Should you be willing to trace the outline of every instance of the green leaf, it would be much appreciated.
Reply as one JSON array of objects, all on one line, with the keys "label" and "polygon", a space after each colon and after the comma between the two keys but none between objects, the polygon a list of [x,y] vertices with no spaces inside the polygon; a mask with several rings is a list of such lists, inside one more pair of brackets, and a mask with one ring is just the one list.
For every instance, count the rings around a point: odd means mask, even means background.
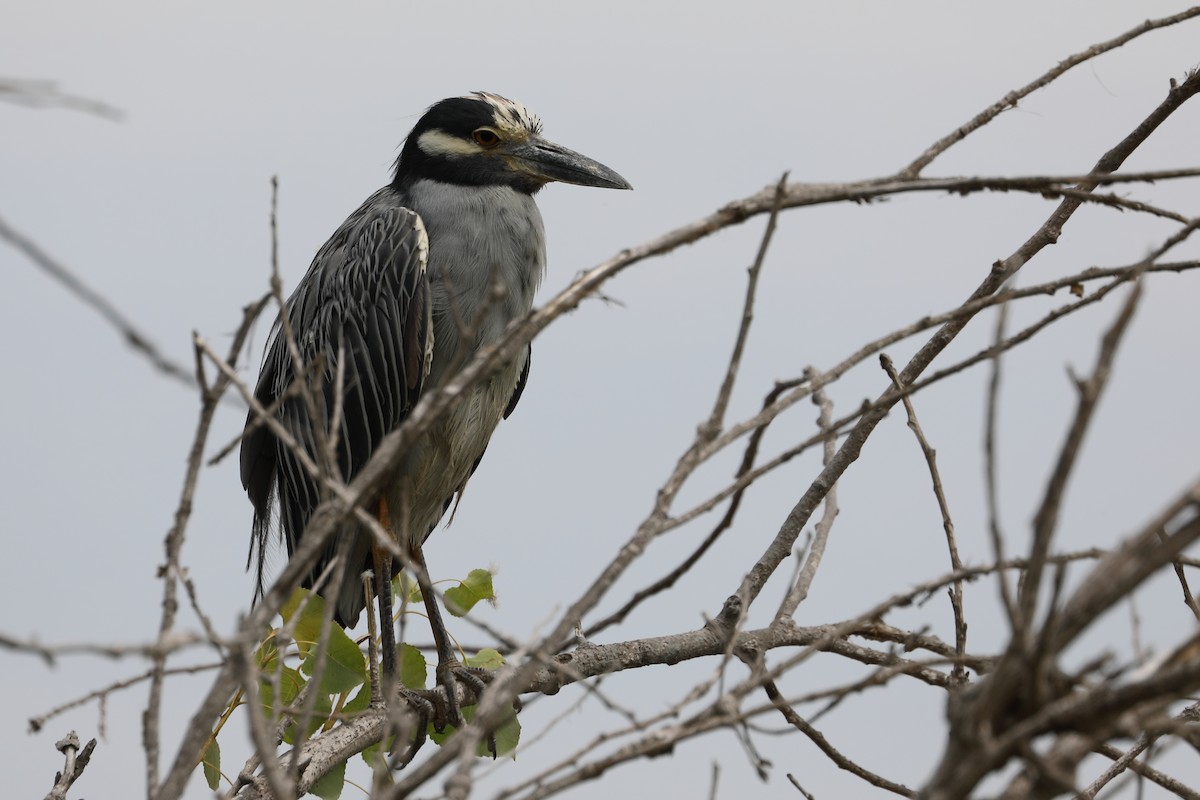
[{"label": "green leaf", "polygon": [[393,578],[392,587],[397,606],[403,605],[405,601],[409,604],[418,604],[422,602],[422,596],[417,582],[406,572],[401,572]]},{"label": "green leaf", "polygon": [[448,612],[457,617],[465,616],[479,601],[495,602],[495,596],[491,573],[487,570],[481,569],[475,569],[470,572],[465,580],[461,581],[459,585],[445,591],[446,607]]},{"label": "green leaf", "polygon": [[273,672],[277,666],[278,652],[276,644],[276,636],[278,629],[272,628],[256,649],[253,660],[261,672]]},{"label": "green leaf", "polygon": [[[457,729],[451,725],[446,725],[443,731],[439,732],[435,730],[433,724],[429,723],[427,730],[427,734],[430,740],[431,740],[440,747],[449,737],[455,733]],[[465,718],[468,706],[461,709]],[[469,707],[473,711],[474,707]]]},{"label": "green leaf", "polygon": [[317,642],[320,635],[325,609],[324,599],[304,589],[296,589],[280,611],[285,623],[293,623],[292,634],[298,648],[306,657]]},{"label": "green leaf", "polygon": [[397,648],[397,659],[399,667],[399,678],[402,685],[409,689],[418,690],[426,688],[428,676],[428,665],[424,656],[419,649],[412,645],[401,643]]},{"label": "green leaf", "polygon": [[369,683],[364,683],[354,697],[347,702],[342,707],[342,712],[349,715],[366,710],[369,706],[371,698],[371,688]]},{"label": "green leaf", "polygon": [[268,721],[274,719],[278,709],[283,709],[293,703],[306,682],[302,675],[296,669],[284,667],[280,675],[280,704],[276,704],[274,694],[274,673],[265,673],[260,675],[259,682],[259,693],[264,716]]},{"label": "green leaf", "polygon": [[366,764],[373,769],[378,765],[383,765],[381,761],[381,752],[390,752],[395,740],[395,736],[389,736],[381,743],[374,744],[364,749],[361,753],[361,757]]},{"label": "green leaf", "polygon": [[494,649],[490,648],[483,648],[477,652],[475,656],[468,657],[465,662],[465,666],[493,670],[497,669],[506,663],[502,655]]},{"label": "green leaf", "polygon": [[[515,710],[510,710],[505,718],[495,730],[496,752],[497,757],[512,754],[515,761],[515,752],[520,739],[521,727]],[[454,727],[448,725],[442,733],[435,732],[431,723],[428,730],[429,738],[440,746],[457,731]],[[486,739],[480,741],[477,751],[477,757],[492,757]],[[469,722],[473,719],[476,710],[476,706],[468,706],[461,709],[464,719]]]},{"label": "green leaf", "polygon": [[204,777],[209,788],[214,791],[218,789],[221,777],[220,770],[220,751],[217,739],[214,737],[205,750],[203,755],[202,762]]},{"label": "green leaf", "polygon": [[[495,732],[496,748],[496,756],[501,757],[510,755],[514,761],[516,757],[516,749],[520,741],[521,727],[516,711],[512,710],[510,714],[497,728]],[[477,752],[480,757],[490,757],[491,753],[488,750],[486,741],[480,743],[480,747]]]},{"label": "green leaf", "polygon": [[[332,700],[328,694],[318,693],[315,698],[315,705],[304,736],[310,736],[327,722],[332,713]],[[287,744],[295,744],[297,740],[297,734],[296,723],[303,712],[302,709],[295,709],[292,723],[287,726],[284,733],[284,739]]]},{"label": "green leaf", "polygon": [[325,800],[338,800],[344,787],[345,780],[346,762],[341,762],[333,768],[313,784],[308,792]]},{"label": "green leaf", "polygon": [[[325,650],[325,662],[319,691],[329,694],[341,694],[363,684],[367,678],[366,659],[356,643],[339,626],[332,626],[329,631],[328,641]],[[314,671],[318,649],[314,648],[301,666],[302,671],[311,677]]]}]

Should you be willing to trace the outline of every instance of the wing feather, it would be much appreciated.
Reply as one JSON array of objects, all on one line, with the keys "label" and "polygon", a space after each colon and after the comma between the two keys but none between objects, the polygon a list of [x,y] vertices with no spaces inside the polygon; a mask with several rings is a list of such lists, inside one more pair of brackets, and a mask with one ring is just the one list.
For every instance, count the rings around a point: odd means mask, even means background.
[{"label": "wing feather", "polygon": [[[402,206],[394,190],[382,189],[354,212],[322,248],[287,304],[286,311],[304,365],[321,366],[308,372],[317,418],[313,419],[304,396],[294,392],[283,400],[276,417],[317,462],[314,429],[331,431],[329,416],[336,405],[339,357],[343,374],[336,460],[344,480],[351,481],[387,434],[402,422],[421,395],[433,341],[426,261],[429,243],[418,214]],[[270,534],[272,501],[278,498],[280,509],[279,529],[290,556],[321,499],[319,486],[301,465],[299,459],[265,426],[255,427],[253,412],[248,418],[241,451],[241,478],[255,508],[251,561],[257,556],[259,590],[263,587],[264,554]],[[291,392],[297,373],[278,321],[272,333],[256,390],[258,401],[267,407]],[[306,585],[324,568],[332,551],[318,562]]]}]

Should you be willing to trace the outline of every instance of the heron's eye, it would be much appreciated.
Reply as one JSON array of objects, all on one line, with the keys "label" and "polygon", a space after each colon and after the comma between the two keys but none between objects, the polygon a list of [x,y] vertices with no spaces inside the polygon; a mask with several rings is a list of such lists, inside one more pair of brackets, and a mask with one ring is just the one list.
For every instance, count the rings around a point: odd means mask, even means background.
[{"label": "heron's eye", "polygon": [[480,128],[473,132],[472,137],[474,142],[484,148],[492,148],[496,146],[501,142],[500,138],[495,131],[487,128]]}]

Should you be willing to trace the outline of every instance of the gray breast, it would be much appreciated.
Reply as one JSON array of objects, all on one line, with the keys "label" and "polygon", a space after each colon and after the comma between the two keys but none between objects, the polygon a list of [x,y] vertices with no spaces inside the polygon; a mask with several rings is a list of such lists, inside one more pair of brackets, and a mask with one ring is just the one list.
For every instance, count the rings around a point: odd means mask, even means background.
[{"label": "gray breast", "polygon": [[[531,196],[506,187],[463,187],[430,181],[418,181],[409,191],[404,203],[421,215],[429,237],[428,269],[433,307],[433,359],[425,388],[436,388],[452,377],[481,348],[496,341],[511,321],[528,313],[545,268],[545,240],[542,218]],[[427,536],[444,512],[445,505],[464,487],[513,395],[527,357],[525,353],[475,389],[413,449],[389,497],[389,507],[411,509],[406,532],[413,538]]]},{"label": "gray breast", "polygon": [[[507,187],[463,187],[431,181],[418,181],[411,189],[406,201],[422,218],[429,236],[429,272],[432,290],[435,340],[431,383],[435,385],[481,347],[497,340],[507,323],[528,313],[545,268],[545,237],[541,215],[531,196]],[[490,291],[497,283],[503,288],[497,301]]]}]

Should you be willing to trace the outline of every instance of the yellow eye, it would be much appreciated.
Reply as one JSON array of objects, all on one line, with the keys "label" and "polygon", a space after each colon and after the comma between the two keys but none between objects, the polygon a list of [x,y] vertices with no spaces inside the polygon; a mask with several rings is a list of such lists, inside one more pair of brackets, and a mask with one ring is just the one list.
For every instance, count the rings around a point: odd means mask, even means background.
[{"label": "yellow eye", "polygon": [[492,148],[496,146],[501,142],[500,138],[495,131],[487,128],[480,128],[473,132],[472,137],[474,142],[484,148]]}]

